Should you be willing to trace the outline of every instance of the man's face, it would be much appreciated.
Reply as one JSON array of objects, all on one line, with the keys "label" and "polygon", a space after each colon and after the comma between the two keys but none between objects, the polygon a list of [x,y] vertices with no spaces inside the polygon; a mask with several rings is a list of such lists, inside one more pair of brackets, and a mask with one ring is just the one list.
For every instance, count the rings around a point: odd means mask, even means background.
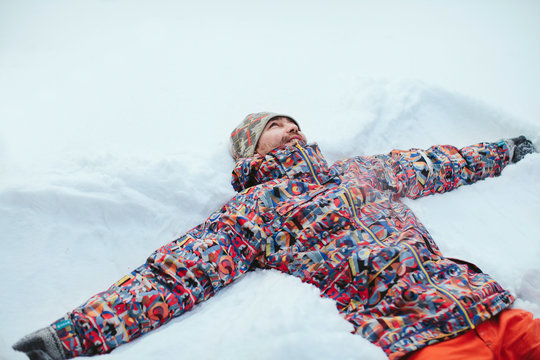
[{"label": "man's face", "polygon": [[297,140],[303,143],[307,142],[305,135],[301,132],[295,122],[285,117],[277,117],[270,120],[266,125],[258,141],[256,149],[256,153],[264,156],[270,151],[278,147],[286,145],[292,145]]}]

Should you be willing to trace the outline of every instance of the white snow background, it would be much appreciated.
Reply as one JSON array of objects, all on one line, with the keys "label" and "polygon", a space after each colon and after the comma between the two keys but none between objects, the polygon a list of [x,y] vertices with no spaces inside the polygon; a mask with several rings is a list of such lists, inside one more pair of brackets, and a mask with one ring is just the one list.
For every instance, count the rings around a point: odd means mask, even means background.
[{"label": "white snow background", "polygon": [[[441,144],[464,145],[525,134],[540,146],[540,2],[535,0],[429,1],[276,1],[0,0],[0,272],[3,281],[0,296],[0,359],[24,359],[10,348],[22,336],[50,323],[97,292],[105,289],[141,263],[155,249],[186,232],[234,194],[229,182],[233,162],[227,151],[229,131],[249,112],[267,110],[288,113],[297,119],[310,140],[318,142],[330,163],[342,157]],[[320,298],[316,288],[276,272],[255,270],[185,316],[101,358],[106,359],[385,359],[383,352],[360,337],[350,334],[353,327],[340,317],[332,301]],[[462,258],[475,263],[517,296],[516,306],[540,314],[540,154],[534,154],[505,169],[502,175],[444,194],[407,202],[428,228],[446,256]]]}]

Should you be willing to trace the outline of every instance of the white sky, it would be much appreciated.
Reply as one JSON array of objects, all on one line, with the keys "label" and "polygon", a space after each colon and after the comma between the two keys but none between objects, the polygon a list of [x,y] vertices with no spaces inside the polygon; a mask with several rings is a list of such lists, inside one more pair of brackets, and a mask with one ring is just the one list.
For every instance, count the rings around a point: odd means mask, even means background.
[{"label": "white sky", "polygon": [[415,79],[476,98],[529,122],[540,123],[540,45],[540,2],[535,0],[499,1],[378,1],[224,1],[48,0],[1,0],[0,8],[0,171],[11,171],[13,163],[35,166],[71,156],[109,153],[142,156],[159,156],[178,151],[186,152],[224,145],[229,132],[248,112],[268,110],[290,113],[301,120],[308,118],[316,124],[329,120],[337,122],[345,99],[367,79]]}]

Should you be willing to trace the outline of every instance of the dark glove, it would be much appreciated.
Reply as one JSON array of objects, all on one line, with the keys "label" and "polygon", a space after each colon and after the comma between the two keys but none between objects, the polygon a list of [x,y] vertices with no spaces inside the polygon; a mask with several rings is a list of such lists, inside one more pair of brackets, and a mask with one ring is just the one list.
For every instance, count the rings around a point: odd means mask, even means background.
[{"label": "dark glove", "polygon": [[46,327],[30,334],[21,339],[13,345],[13,349],[19,351],[23,352],[32,360],[62,360],[66,358],[59,339],[54,330],[50,327]]},{"label": "dark glove", "polygon": [[514,151],[510,150],[511,158],[511,163],[515,163],[521,160],[525,155],[536,152],[535,148],[533,144],[530,140],[526,139],[525,136],[518,136],[520,137],[510,139],[513,145],[513,150]]}]

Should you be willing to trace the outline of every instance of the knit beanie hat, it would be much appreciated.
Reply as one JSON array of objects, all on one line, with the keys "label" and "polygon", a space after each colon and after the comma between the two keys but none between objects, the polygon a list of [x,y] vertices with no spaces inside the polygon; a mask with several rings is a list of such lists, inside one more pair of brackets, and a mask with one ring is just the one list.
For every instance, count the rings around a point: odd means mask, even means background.
[{"label": "knit beanie hat", "polygon": [[258,141],[267,123],[272,119],[276,117],[286,117],[297,123],[293,118],[287,115],[270,112],[261,112],[255,113],[248,114],[240,124],[235,128],[231,134],[231,148],[232,154],[236,161],[239,158],[251,157],[254,155]]}]

